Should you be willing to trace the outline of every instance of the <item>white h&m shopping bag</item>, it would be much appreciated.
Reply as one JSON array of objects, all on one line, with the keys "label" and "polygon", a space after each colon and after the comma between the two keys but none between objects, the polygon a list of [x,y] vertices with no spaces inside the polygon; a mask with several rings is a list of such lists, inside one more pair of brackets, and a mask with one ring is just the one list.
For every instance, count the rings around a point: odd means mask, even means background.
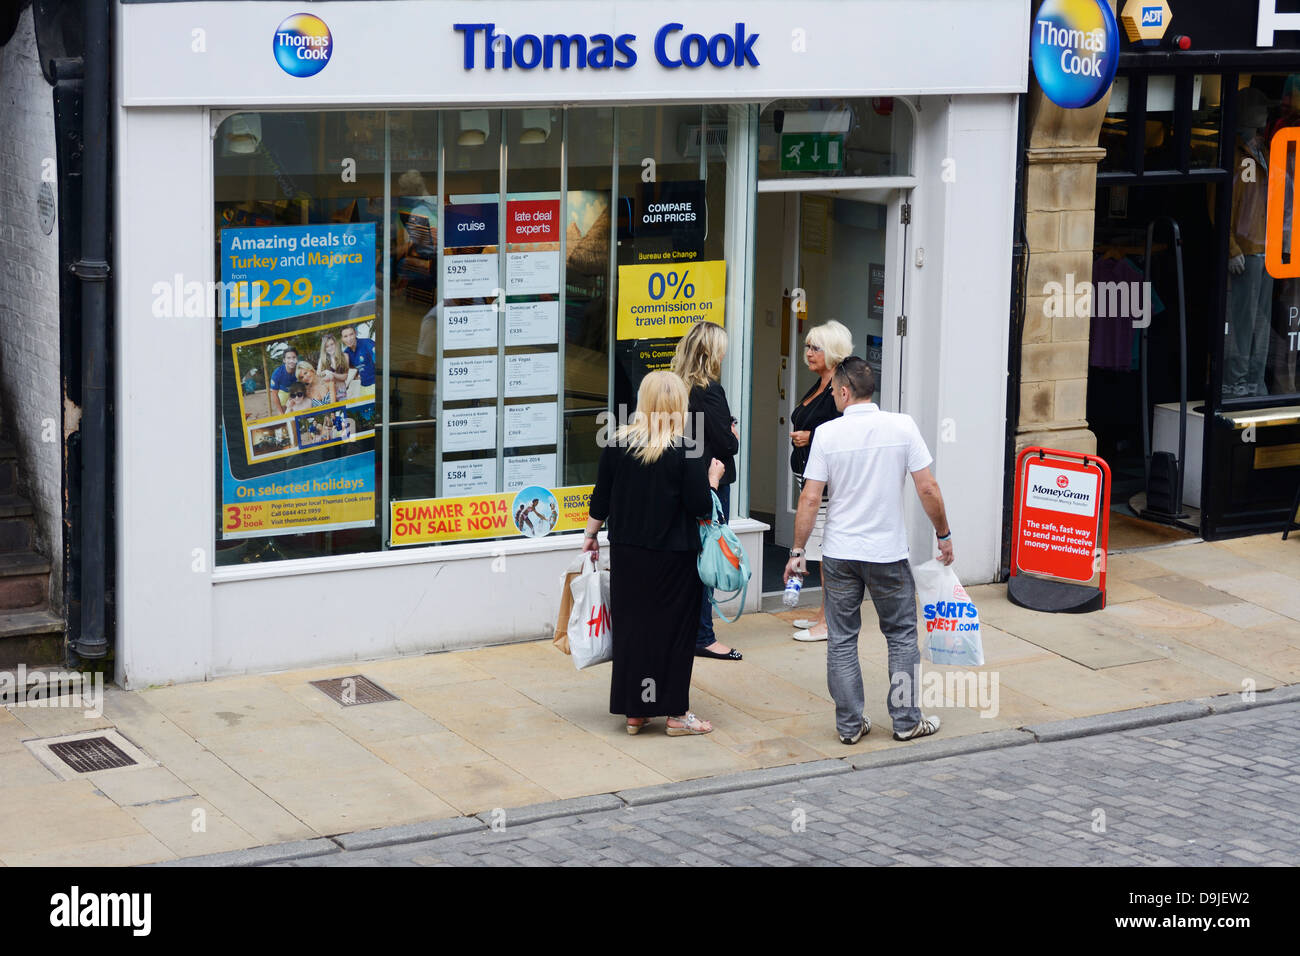
[{"label": "white h&m shopping bag", "polygon": [[569,587],[573,602],[567,625],[568,644],[575,666],[580,669],[612,660],[612,623],[609,610],[609,571],[599,570],[595,554],[587,551],[580,575],[571,580]]}]

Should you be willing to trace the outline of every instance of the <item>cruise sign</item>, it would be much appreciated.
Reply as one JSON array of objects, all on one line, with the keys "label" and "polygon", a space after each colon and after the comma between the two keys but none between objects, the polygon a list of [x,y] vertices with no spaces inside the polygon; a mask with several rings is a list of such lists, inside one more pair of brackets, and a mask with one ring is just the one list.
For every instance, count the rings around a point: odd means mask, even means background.
[{"label": "cruise sign", "polygon": [[1053,102],[1065,108],[1085,108],[1098,102],[1110,87],[1118,65],[1119,31],[1113,12],[1104,0],[1044,0],[1033,22],[1031,32],[1031,54],[1036,78],[1045,95]]}]

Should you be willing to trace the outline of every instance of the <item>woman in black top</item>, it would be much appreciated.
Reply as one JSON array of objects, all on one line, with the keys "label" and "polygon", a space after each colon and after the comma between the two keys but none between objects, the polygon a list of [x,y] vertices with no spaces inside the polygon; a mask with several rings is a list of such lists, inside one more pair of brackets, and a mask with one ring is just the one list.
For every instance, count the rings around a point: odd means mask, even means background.
[{"label": "woman in black top", "polygon": [[[729,488],[736,478],[735,456],[739,448],[738,429],[729,409],[725,392],[720,383],[721,365],[727,346],[727,333],[714,322],[696,322],[678,344],[672,363],[672,371],[682,378],[690,392],[687,438],[703,442],[703,460],[717,459],[723,462],[725,471],[717,491],[724,523],[729,513]],[[740,652],[719,642],[714,634],[711,589],[705,588],[701,605],[695,655],[722,660],[742,660]]]},{"label": "woman in black top", "polygon": [[689,454],[683,436],[689,396],[681,379],[669,372],[651,372],[640,384],[637,409],[631,423],[619,429],[601,453],[583,549],[598,554],[597,532],[608,518],[610,547],[610,610],[614,636],[610,699],[610,713],[626,714],[628,734],[638,734],[648,718],[667,715],[669,736],[710,733],[713,726],[689,711],[689,691],[702,588],[696,565],[700,544],[698,521],[712,516],[711,486],[716,489],[725,469],[721,462]]},{"label": "woman in black top", "polygon": [[[830,383],[835,370],[841,361],[853,353],[852,335],[846,327],[837,321],[831,320],[810,330],[806,338],[805,361],[808,369],[818,375],[818,380],[805,394],[790,414],[792,429],[790,467],[801,487],[813,436],[817,426],[841,416],[835,405]],[[799,641],[819,641],[827,639],[824,599],[815,621],[801,620],[795,622],[800,629],[793,636]],[[825,504],[818,515],[818,523],[808,543],[806,559],[820,561],[821,532],[825,521]]]}]

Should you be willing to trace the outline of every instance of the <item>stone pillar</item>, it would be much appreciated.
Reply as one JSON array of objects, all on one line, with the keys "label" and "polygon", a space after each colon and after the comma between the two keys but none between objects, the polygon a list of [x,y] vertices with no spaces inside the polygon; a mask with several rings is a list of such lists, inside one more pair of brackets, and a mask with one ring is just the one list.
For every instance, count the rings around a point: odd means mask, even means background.
[{"label": "stone pillar", "polygon": [[1020,406],[1016,437],[1016,452],[1033,444],[1095,454],[1096,438],[1086,422],[1089,328],[1092,304],[1090,298],[1064,314],[1048,316],[1048,283],[1059,283],[1063,289],[1091,280],[1096,189],[1096,165],[1106,153],[1097,144],[1110,93],[1097,104],[1081,111],[1060,108],[1047,99],[1034,80],[1031,69],[1027,119],[1029,130],[1025,177],[1025,230],[1029,251],[1019,384]]}]

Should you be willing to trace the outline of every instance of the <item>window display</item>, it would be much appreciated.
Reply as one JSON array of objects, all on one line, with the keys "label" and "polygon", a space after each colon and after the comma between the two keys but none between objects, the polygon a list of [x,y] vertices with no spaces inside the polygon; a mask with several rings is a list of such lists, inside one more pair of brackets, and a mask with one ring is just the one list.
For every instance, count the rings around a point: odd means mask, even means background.
[{"label": "window display", "polygon": [[[682,132],[727,129],[727,108],[677,107],[235,114],[217,136],[215,186],[219,278],[252,297],[223,318],[219,351],[221,511],[219,564],[377,551],[391,547],[555,533],[582,528],[599,450],[600,414],[610,410],[611,388],[640,378],[634,367],[615,372],[610,339],[636,344],[650,335],[624,336],[625,313],[636,308],[667,358],[678,326],[699,316],[722,322],[725,302],[726,137],[697,139]],[[259,136],[228,135],[236,126]]]},{"label": "window display", "polygon": [[[1294,136],[1300,125],[1300,76],[1240,75],[1235,95],[1234,170],[1227,268],[1228,276],[1222,394],[1224,399],[1257,399],[1300,392],[1296,372],[1297,334],[1300,330],[1300,269],[1293,268],[1292,229],[1295,152]],[[1270,201],[1274,188],[1278,195]]]}]

